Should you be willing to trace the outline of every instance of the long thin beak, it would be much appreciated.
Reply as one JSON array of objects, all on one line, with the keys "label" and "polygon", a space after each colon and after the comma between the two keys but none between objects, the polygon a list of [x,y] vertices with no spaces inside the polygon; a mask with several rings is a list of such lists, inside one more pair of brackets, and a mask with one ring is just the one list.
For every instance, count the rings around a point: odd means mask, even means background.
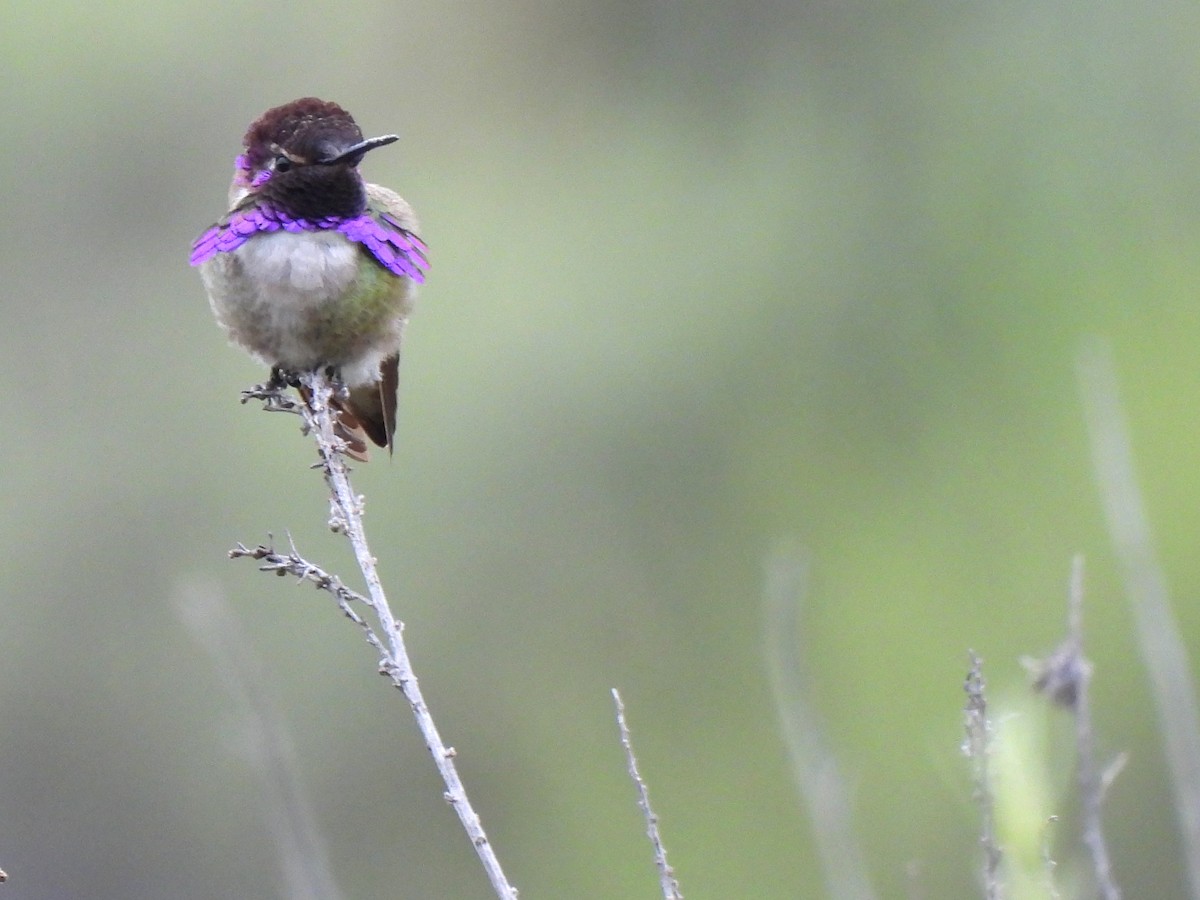
[{"label": "long thin beak", "polygon": [[340,151],[336,155],[319,160],[319,164],[329,165],[345,161],[354,157],[360,157],[368,151],[399,141],[398,135],[385,135],[364,140]]}]

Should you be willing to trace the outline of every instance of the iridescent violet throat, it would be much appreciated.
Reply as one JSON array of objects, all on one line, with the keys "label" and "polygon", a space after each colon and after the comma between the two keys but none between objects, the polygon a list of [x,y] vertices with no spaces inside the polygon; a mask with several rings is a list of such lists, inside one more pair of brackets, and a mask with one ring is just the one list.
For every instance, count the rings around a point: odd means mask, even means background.
[{"label": "iridescent violet throat", "polygon": [[353,457],[366,459],[367,439],[392,451],[394,441],[399,357],[404,326],[428,265],[412,207],[392,190],[364,181],[357,168],[367,152],[398,140],[394,134],[365,140],[351,115],[335,103],[306,97],[266,111],[248,128],[229,192],[229,212],[194,241],[190,263],[198,266],[215,316],[231,340],[271,367],[274,383],[320,369],[331,370],[347,391],[335,400],[339,430]]}]

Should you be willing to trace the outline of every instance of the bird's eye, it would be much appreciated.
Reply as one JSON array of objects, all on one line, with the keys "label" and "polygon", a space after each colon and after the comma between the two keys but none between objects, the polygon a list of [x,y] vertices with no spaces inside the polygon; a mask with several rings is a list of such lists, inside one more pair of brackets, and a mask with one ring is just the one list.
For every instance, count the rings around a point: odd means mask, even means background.
[{"label": "bird's eye", "polygon": [[280,173],[288,171],[292,166],[292,162],[287,156],[277,156],[274,162],[274,171]]}]

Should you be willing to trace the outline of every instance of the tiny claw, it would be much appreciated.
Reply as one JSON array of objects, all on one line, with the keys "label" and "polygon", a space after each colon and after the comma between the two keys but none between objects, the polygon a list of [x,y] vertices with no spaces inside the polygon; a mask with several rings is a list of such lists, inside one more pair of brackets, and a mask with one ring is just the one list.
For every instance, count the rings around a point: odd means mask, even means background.
[{"label": "tiny claw", "polygon": [[300,380],[299,376],[296,372],[285,369],[278,365],[271,366],[269,379],[264,387],[272,390],[279,391],[289,387],[296,388],[300,387]]}]

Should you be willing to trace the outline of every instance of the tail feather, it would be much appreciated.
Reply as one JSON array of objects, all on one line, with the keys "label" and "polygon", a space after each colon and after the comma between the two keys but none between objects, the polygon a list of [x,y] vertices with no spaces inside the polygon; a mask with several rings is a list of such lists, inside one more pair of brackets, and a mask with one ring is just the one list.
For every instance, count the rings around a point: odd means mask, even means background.
[{"label": "tail feather", "polygon": [[[397,403],[399,353],[387,358],[381,363],[380,381],[350,389],[345,399],[334,396],[330,402],[335,414],[334,429],[337,436],[345,442],[347,455],[356,460],[366,462],[369,458],[368,439],[378,446],[387,448],[390,456],[394,450],[394,438]],[[311,399],[311,392],[301,384],[297,386],[306,405]]]},{"label": "tail feather", "polygon": [[382,361],[379,382],[350,389],[348,400],[342,405],[343,413],[348,413],[361,427],[370,440],[378,446],[387,448],[390,455],[394,450],[394,435],[396,421],[399,355],[395,354]]}]

